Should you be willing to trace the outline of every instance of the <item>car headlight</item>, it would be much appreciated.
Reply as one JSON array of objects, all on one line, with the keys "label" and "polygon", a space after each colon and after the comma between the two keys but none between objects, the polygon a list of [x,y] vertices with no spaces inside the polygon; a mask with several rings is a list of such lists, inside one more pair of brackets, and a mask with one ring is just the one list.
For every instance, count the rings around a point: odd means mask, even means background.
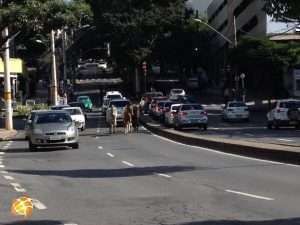
[{"label": "car headlight", "polygon": [[34,129],[33,132],[35,134],[42,134],[44,132],[40,129]]},{"label": "car headlight", "polygon": [[75,131],[75,127],[74,126],[70,126],[68,129],[69,134],[70,133],[74,133]]}]

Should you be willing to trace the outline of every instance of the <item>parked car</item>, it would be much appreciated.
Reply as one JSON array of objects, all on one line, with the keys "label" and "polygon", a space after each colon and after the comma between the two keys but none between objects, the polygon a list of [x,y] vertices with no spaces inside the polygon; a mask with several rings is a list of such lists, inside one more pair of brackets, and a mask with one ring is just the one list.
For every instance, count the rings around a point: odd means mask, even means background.
[{"label": "parked car", "polygon": [[53,110],[62,110],[63,108],[70,107],[70,105],[54,105],[56,106],[51,106],[50,109]]},{"label": "parked car", "polygon": [[277,129],[281,126],[293,126],[297,128],[300,128],[300,100],[292,99],[286,99],[284,100],[280,100],[275,103],[273,107],[267,114],[267,127],[270,129],[274,128]]},{"label": "parked car", "polygon": [[82,131],[85,129],[86,125],[85,116],[83,112],[80,107],[67,107],[62,109],[66,111],[69,113],[70,113],[72,119],[75,123],[76,127]]},{"label": "parked car", "polygon": [[249,121],[249,119],[250,115],[248,106],[243,102],[241,101],[231,101],[227,103],[223,110],[222,116],[223,120],[227,121],[232,120],[242,120]]},{"label": "parked car", "polygon": [[129,101],[125,99],[119,99],[117,100],[111,100],[108,109],[106,111],[106,123],[110,124],[111,120],[111,105],[114,105],[117,109],[117,123],[122,123],[123,121],[123,119],[124,109],[127,104],[129,104]]},{"label": "parked car", "polygon": [[169,96],[170,100],[175,100],[179,97],[177,96],[185,96],[186,94],[185,90],[184,89],[180,89],[176,88],[177,89],[171,89],[170,92]]},{"label": "parked car", "polygon": [[78,130],[75,125],[69,113],[65,111],[61,110],[48,110],[44,111],[35,112],[33,120],[28,120],[27,122],[29,127],[28,132],[28,139],[29,147],[31,151],[35,151],[38,147],[61,146],[68,146],[77,149],[79,148],[78,135]]},{"label": "parked car", "polygon": [[92,110],[93,105],[91,100],[89,96],[78,96],[77,98],[77,102],[82,102],[84,104],[85,110],[89,111],[93,111]]},{"label": "parked car", "polygon": [[154,92],[148,92],[144,93],[142,97],[140,102],[143,102],[143,109],[144,113],[149,113],[149,109],[150,109],[149,105],[151,104],[152,98],[159,97],[163,97],[163,93],[162,92],[158,92],[156,91]]},{"label": "parked car", "polygon": [[181,104],[171,104],[171,106],[167,109],[166,110],[164,113],[164,123],[168,126],[173,126],[174,118]]},{"label": "parked car", "polygon": [[174,118],[174,125],[175,129],[180,129],[186,127],[196,127],[203,128],[203,130],[207,130],[208,118],[207,114],[202,105],[198,104],[181,104],[176,112],[176,116]]}]

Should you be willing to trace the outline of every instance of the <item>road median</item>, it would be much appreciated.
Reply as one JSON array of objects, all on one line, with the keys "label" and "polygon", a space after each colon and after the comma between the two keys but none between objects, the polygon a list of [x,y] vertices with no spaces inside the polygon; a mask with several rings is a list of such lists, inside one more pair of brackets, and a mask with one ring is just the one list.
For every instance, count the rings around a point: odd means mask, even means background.
[{"label": "road median", "polygon": [[221,151],[227,153],[235,154],[267,160],[277,161],[278,162],[295,164],[300,165],[300,147],[284,146],[275,144],[271,144],[255,142],[240,140],[235,139],[235,140],[223,138],[216,138],[186,133],[179,131],[163,127],[160,124],[149,121],[146,117],[142,117],[141,120],[142,124],[150,131],[153,133],[171,140],[185,144],[190,145]]}]

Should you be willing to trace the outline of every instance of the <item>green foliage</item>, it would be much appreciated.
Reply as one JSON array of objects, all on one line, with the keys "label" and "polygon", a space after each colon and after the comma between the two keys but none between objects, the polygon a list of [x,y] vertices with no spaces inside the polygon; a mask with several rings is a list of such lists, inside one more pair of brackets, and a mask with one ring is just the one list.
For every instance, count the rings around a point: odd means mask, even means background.
[{"label": "green foliage", "polygon": [[22,105],[17,105],[16,109],[17,115],[22,116],[28,116],[31,111],[31,107],[30,106]]},{"label": "green foliage", "polygon": [[266,3],[265,8],[267,12],[275,18],[279,20],[285,21],[288,18],[300,21],[300,7],[299,0],[264,0]]},{"label": "green foliage", "polygon": [[46,104],[35,104],[34,106],[33,104],[32,110],[45,110],[49,109],[48,105]]},{"label": "green foliage", "polygon": [[100,33],[108,40],[112,42],[113,52],[117,52],[119,61],[121,61],[126,57],[131,64],[138,64],[145,58],[150,55],[157,40],[166,33],[176,29],[183,24],[185,15],[185,0],[167,0],[163,1],[155,0],[146,0],[142,1],[138,0],[126,0],[122,1],[116,0],[92,0],[94,1],[89,1],[92,7],[97,27]]},{"label": "green foliage", "polygon": [[233,68],[236,68],[238,73],[246,73],[248,87],[251,88],[257,92],[271,96],[278,96],[283,94],[283,75],[287,73],[288,69],[300,63],[300,59],[299,55],[300,51],[300,45],[295,43],[283,44],[270,41],[270,40],[265,39],[244,38],[240,42],[237,48],[232,50],[230,56],[230,60]]}]

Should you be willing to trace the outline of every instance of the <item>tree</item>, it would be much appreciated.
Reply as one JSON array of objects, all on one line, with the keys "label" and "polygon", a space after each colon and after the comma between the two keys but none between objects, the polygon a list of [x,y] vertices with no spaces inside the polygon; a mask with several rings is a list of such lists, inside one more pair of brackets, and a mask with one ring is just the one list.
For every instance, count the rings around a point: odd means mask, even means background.
[{"label": "tree", "polygon": [[281,97],[286,94],[284,87],[283,76],[287,73],[288,69],[300,63],[299,53],[300,51],[300,45],[295,43],[285,44],[278,43],[265,39],[243,38],[237,47],[231,51],[230,60],[233,68],[237,68],[238,74],[245,73],[247,76],[247,88],[262,96],[266,95],[270,97]]},{"label": "tree", "polygon": [[266,10],[268,14],[272,15],[275,19],[282,21],[286,21],[291,20],[300,21],[300,5],[298,0],[263,0],[266,2],[265,9]]},{"label": "tree", "polygon": [[183,24],[185,17],[185,0],[167,0],[163,1],[157,0],[146,0],[142,1],[138,0],[126,0],[122,1],[116,0],[90,0],[97,28],[102,35],[104,40],[112,42],[112,53],[116,59],[120,67],[128,67],[130,64],[136,72],[142,61],[150,56],[157,40],[169,32],[171,32]]}]

